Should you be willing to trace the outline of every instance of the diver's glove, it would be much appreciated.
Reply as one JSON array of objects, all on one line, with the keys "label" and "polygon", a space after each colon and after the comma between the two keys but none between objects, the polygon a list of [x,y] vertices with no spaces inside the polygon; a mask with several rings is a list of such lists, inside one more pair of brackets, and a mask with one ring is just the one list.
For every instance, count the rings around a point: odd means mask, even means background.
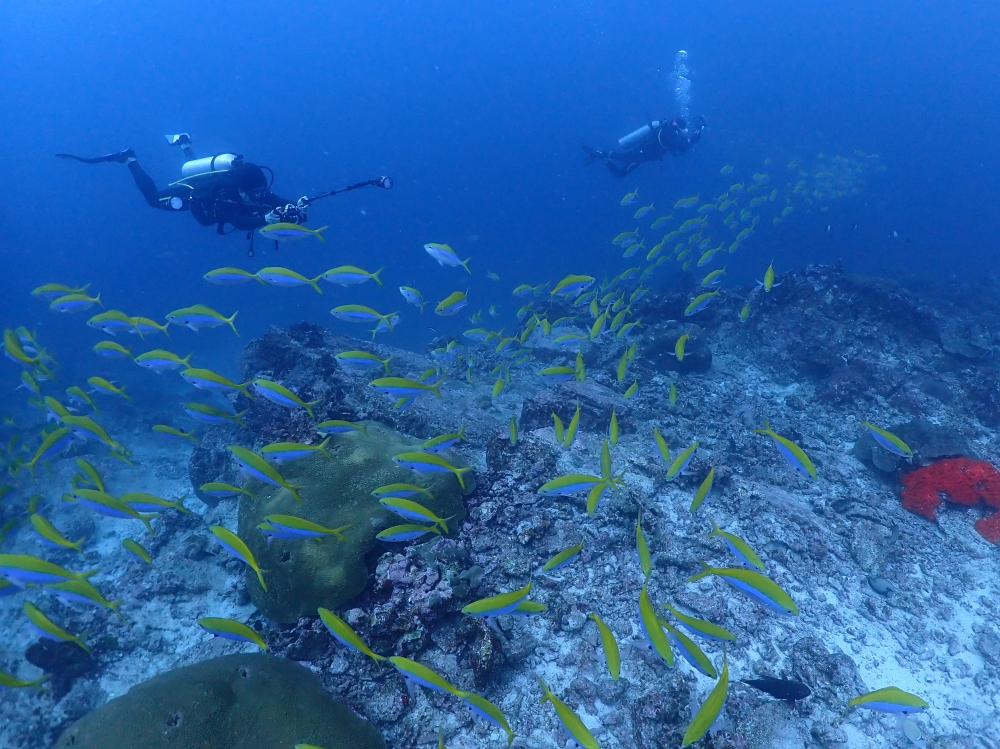
[{"label": "diver's glove", "polygon": [[303,223],[306,219],[306,210],[294,204],[289,203],[284,206],[280,206],[273,208],[270,212],[265,215],[265,219],[269,224],[278,223]]}]

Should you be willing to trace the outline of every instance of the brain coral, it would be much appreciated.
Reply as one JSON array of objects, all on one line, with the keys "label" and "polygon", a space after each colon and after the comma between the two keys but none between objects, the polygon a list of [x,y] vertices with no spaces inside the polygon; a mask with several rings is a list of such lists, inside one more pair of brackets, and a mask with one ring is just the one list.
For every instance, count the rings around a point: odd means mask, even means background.
[{"label": "brain coral", "polygon": [[[256,496],[241,499],[238,524],[240,537],[245,540],[264,571],[268,591],[263,591],[252,572],[247,580],[253,602],[262,613],[283,623],[294,623],[302,616],[315,616],[318,606],[334,610],[361,592],[369,579],[365,556],[377,544],[376,534],[389,526],[410,522],[385,510],[370,493],[377,487],[393,483],[412,483],[427,488],[433,494],[412,497],[443,518],[453,518],[456,524],[464,515],[462,493],[455,477],[451,473],[417,474],[395,465],[390,458],[398,453],[420,448],[383,424],[366,421],[367,435],[358,431],[335,436],[328,447],[332,460],[319,454],[281,466],[282,476],[293,485],[301,486],[301,505],[286,490],[254,483],[250,487]],[[257,527],[268,514],[292,514],[332,529],[348,525],[343,539],[303,540],[275,540],[269,545]],[[455,464],[455,458],[447,453],[443,455]],[[468,491],[474,484],[466,478]]]},{"label": "brain coral", "polygon": [[83,717],[62,734],[54,749],[221,749],[228,746],[243,749],[290,749],[301,742],[330,749],[384,749],[383,737],[366,721],[358,717],[324,692],[318,678],[304,667],[290,660],[257,654],[240,654],[221,657],[159,674]]},{"label": "brain coral", "polygon": [[[973,506],[983,501],[989,506],[1000,509],[1000,472],[989,462],[973,460],[962,457],[941,460],[902,476],[902,503],[904,508],[936,521],[936,510],[944,499],[957,504]],[[986,539],[992,543],[1000,542],[1000,511],[976,521],[975,528]]]}]

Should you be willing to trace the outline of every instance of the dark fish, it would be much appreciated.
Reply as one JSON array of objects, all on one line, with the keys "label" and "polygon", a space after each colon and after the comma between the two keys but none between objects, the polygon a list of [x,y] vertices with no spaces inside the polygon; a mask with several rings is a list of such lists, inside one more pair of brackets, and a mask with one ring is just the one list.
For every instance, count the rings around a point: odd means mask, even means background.
[{"label": "dark fish", "polygon": [[810,696],[811,691],[807,685],[798,681],[766,677],[746,681],[742,682],[779,699],[793,702]]}]

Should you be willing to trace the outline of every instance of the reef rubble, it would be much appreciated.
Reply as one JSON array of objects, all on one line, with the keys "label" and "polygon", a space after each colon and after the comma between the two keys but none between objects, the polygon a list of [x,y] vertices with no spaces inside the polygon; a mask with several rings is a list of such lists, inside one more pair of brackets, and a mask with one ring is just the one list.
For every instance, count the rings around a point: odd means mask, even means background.
[{"label": "reef rubble", "polygon": [[[413,378],[437,363],[429,356],[345,337],[308,323],[272,330],[246,347],[242,378],[272,378],[309,400],[320,400],[315,419],[374,420],[416,441],[465,426],[466,439],[453,452],[476,471],[475,489],[464,498],[465,514],[450,535],[415,544],[379,544],[366,555],[367,585],[338,611],[377,654],[413,657],[463,689],[482,693],[506,713],[520,747],[564,746],[565,738],[551,708],[539,706],[538,676],[578,712],[605,749],[676,747],[693,713],[715,683],[681,663],[671,669],[642,645],[635,603],[644,579],[634,545],[638,512],[654,557],[649,595],[729,628],[738,638],[726,649],[733,683],[711,747],[879,747],[904,741],[891,718],[854,710],[841,722],[848,698],[889,683],[922,695],[932,707],[918,719],[935,747],[1000,744],[1000,634],[993,612],[1000,593],[999,551],[973,530],[979,507],[942,505],[935,522],[903,509],[899,478],[921,464],[959,455],[1000,465],[1000,403],[989,311],[971,312],[975,295],[944,300],[893,282],[853,278],[835,266],[812,266],[780,276],[772,291],[731,291],[698,316],[691,362],[680,369],[673,352],[692,280],[679,278],[637,303],[635,314],[647,325],[626,341],[587,344],[585,382],[544,383],[536,365],[568,361],[566,353],[543,345],[496,398],[488,375],[449,376],[441,399],[425,394],[403,411],[367,386],[369,376],[340,369],[333,354],[360,347],[392,360],[393,371]],[[230,616],[248,622],[267,640],[270,655],[297,661],[317,675],[326,692],[377,727],[390,749],[435,745],[439,725],[450,749],[506,745],[504,735],[449,695],[407,687],[399,673],[337,643],[313,615],[282,624],[254,610],[243,567],[212,544],[205,523],[236,527],[237,501],[203,497],[192,516],[169,514],[154,522],[155,536],[104,518],[93,520],[101,564],[129,622],[101,610],[51,606],[74,631],[95,633],[94,663],[74,676],[62,695],[31,690],[7,691],[0,705],[0,745],[14,749],[47,749],[71,722],[160,672],[249,647],[212,639],[193,623],[198,616]],[[183,460],[136,435],[134,479],[167,496],[194,492],[203,482],[237,480],[226,446],[317,440],[306,412],[235,396],[248,427],[213,426]],[[802,613],[779,618],[712,580],[687,583],[701,559],[721,566],[732,561],[724,544],[707,537],[710,519],[747,540]],[[612,412],[622,432],[611,459],[626,488],[606,493],[592,516],[583,498],[540,496],[537,488],[559,474],[596,472]],[[499,618],[495,625],[459,613],[472,600],[522,587],[530,578],[544,614]],[[865,420],[890,427],[913,425],[914,464],[882,454],[859,425]],[[819,473],[813,482],[791,470],[767,438],[753,432],[766,422],[807,451]],[[766,675],[798,679],[810,685],[812,696],[789,707],[737,681]],[[655,426],[676,453],[696,440],[700,445],[686,473],[669,482],[652,436]],[[608,623],[623,647],[622,679],[609,679],[592,611]],[[0,657],[0,668],[14,674],[38,673],[19,657],[34,640],[21,630]],[[568,448],[557,442],[551,413],[569,419],[580,405],[577,439]],[[582,539],[584,548],[575,562],[550,574],[539,569],[548,557]],[[155,557],[151,567],[130,558],[118,546],[123,534],[145,541]],[[688,512],[692,496],[711,465],[716,483],[698,513]],[[626,382],[617,382],[615,366],[632,340],[638,352]],[[15,616],[24,596],[0,597],[0,614]],[[42,482],[66,483],[69,469],[57,466]],[[744,324],[737,313],[752,293],[754,309]],[[33,542],[18,535],[8,545],[28,552]],[[485,350],[476,357],[490,367],[498,355]],[[520,426],[516,445],[509,436],[510,417]],[[622,398],[634,378],[640,385],[633,398]],[[721,648],[705,647],[710,657],[721,664]]]}]

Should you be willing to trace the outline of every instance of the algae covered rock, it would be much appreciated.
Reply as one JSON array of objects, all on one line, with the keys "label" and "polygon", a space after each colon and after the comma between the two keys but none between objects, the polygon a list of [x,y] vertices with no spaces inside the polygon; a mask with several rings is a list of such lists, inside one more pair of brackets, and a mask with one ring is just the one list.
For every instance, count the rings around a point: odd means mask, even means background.
[{"label": "algae covered rock", "polygon": [[324,692],[318,678],[305,667],[285,659],[257,654],[239,654],[220,657],[160,674],[92,712],[63,732],[54,749],[221,749],[232,746],[241,749],[290,749],[301,742],[329,749],[384,749],[384,740],[374,728]]},{"label": "algae covered rock", "polygon": [[[378,422],[366,422],[368,434],[356,432],[335,436],[328,447],[332,460],[320,453],[280,467],[284,479],[300,488],[301,504],[297,503],[289,491],[256,483],[249,485],[256,497],[241,499],[238,528],[262,568],[268,590],[263,590],[252,573],[246,578],[253,602],[262,613],[282,623],[294,623],[302,616],[315,616],[318,607],[336,609],[362,591],[369,577],[365,556],[378,542],[375,534],[388,527],[410,522],[385,510],[371,493],[377,487],[393,483],[412,483],[426,488],[432,493],[411,497],[444,518],[450,518],[449,529],[464,516],[461,487],[453,474],[416,474],[391,462],[394,455],[420,447]],[[294,515],[330,528],[346,527],[343,540],[331,537],[320,540],[275,540],[269,545],[257,526],[270,514]],[[474,485],[468,472],[464,477],[468,491]],[[456,458],[447,452],[443,456],[455,465]]]}]

